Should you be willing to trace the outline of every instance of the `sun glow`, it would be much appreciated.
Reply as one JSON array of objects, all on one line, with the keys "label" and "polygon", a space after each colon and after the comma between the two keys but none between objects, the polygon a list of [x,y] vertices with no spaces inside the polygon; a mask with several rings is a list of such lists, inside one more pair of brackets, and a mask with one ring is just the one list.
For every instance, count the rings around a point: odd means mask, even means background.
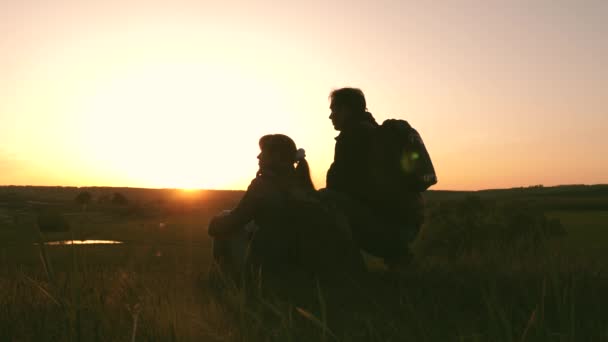
[{"label": "sun glow", "polygon": [[256,171],[257,140],[277,123],[285,125],[280,100],[282,96],[272,85],[242,71],[227,71],[220,68],[197,65],[166,65],[135,70],[128,74],[115,78],[97,87],[79,110],[84,144],[81,153],[91,159],[92,165],[103,165],[131,186],[195,189],[199,188],[218,189],[243,188]]}]

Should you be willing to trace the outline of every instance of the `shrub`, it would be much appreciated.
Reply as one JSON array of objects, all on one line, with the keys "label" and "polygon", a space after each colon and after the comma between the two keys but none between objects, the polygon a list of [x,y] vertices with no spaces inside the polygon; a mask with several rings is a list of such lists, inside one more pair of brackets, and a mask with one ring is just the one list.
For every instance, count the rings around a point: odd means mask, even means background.
[{"label": "shrub", "polygon": [[119,205],[123,206],[128,204],[128,200],[127,199],[123,194],[117,192],[115,193],[114,193],[111,200],[112,204]]},{"label": "shrub", "polygon": [[48,232],[65,232],[70,230],[70,226],[68,222],[63,215],[59,213],[50,211],[46,211],[39,214],[37,218],[37,223],[40,231],[45,233]]},{"label": "shrub", "polygon": [[84,209],[92,200],[92,196],[90,192],[86,191],[82,191],[74,198],[75,202],[82,206]]},{"label": "shrub", "polygon": [[477,196],[471,196],[459,201],[440,202],[434,207],[430,209],[427,222],[423,227],[415,244],[416,251],[425,256],[444,256],[453,258],[464,255],[510,252],[527,252],[537,250],[547,239],[565,234],[565,230],[558,219],[548,219],[541,211],[522,201],[501,202],[483,201]]}]

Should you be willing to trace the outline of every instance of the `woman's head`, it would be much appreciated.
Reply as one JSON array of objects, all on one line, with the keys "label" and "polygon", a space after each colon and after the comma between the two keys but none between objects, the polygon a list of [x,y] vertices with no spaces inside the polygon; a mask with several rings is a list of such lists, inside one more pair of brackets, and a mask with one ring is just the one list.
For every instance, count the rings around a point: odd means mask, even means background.
[{"label": "woman's head", "polygon": [[281,134],[264,135],[259,141],[259,145],[261,151],[257,158],[259,159],[259,164],[261,172],[265,170],[271,170],[277,173],[285,173],[295,171],[297,177],[302,184],[313,189],[314,187],[310,178],[310,173],[308,164],[305,158],[305,154],[302,149],[298,150],[293,140],[288,136]]},{"label": "woman's head", "polygon": [[296,145],[290,137],[280,134],[264,135],[259,141],[259,145],[261,152],[258,156],[260,168],[280,169],[283,168],[293,167],[296,160]]}]

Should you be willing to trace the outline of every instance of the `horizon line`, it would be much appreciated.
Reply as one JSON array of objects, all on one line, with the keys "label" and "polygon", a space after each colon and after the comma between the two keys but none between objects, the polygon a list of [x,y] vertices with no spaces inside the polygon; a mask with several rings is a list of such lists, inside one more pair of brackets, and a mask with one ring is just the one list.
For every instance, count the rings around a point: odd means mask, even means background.
[{"label": "horizon line", "polygon": [[[54,187],[71,188],[112,188],[135,189],[158,190],[169,190],[192,191],[246,191],[246,189],[230,189],[202,188],[183,188],[161,187],[145,187],[123,186],[92,185],[81,186],[69,185],[39,185],[29,184],[25,185],[9,184],[1,184],[0,188],[5,187],[43,187],[50,188]],[[505,190],[522,189],[545,188],[565,187],[572,186],[608,186],[608,183],[597,183],[593,184],[579,183],[573,184],[544,185],[540,184],[499,188],[486,188],[473,190],[451,189],[429,189],[423,192],[434,191],[465,192],[475,192],[486,191]]]}]

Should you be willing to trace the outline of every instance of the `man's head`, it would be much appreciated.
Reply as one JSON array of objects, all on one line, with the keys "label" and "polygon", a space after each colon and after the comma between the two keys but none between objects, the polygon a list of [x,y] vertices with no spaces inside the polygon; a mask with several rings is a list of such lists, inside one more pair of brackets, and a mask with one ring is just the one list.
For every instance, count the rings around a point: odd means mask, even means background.
[{"label": "man's head", "polygon": [[332,91],[329,96],[331,113],[329,117],[336,130],[341,131],[344,127],[345,123],[353,116],[359,113],[363,113],[367,110],[365,97],[363,92],[357,88],[341,88]]}]

